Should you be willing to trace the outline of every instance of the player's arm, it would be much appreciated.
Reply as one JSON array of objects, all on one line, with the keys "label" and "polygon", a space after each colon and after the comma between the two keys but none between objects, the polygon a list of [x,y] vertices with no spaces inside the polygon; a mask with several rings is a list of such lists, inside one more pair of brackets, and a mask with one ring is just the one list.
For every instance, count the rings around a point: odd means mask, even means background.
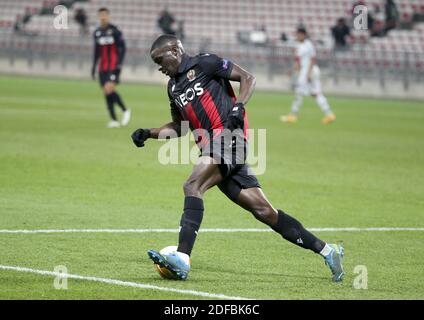
[{"label": "player's arm", "polygon": [[204,72],[209,76],[222,78],[226,80],[236,81],[240,83],[240,88],[238,97],[236,103],[240,103],[244,105],[248,102],[254,90],[256,81],[255,77],[250,73],[245,70],[236,64],[228,60],[219,57],[213,54],[205,54],[201,56],[200,64]]},{"label": "player's arm", "polygon": [[188,127],[181,126],[182,119],[175,105],[171,102],[171,111],[172,121],[158,128],[142,129],[137,129],[131,136],[134,143],[137,147],[143,147],[146,140],[150,138],[156,139],[163,138],[171,139],[172,138],[177,138],[183,135],[186,135],[188,131]]},{"label": "player's arm", "polygon": [[308,52],[310,56],[310,63],[308,67],[307,76],[308,81],[310,82],[312,78],[312,72],[313,68],[316,63],[316,51],[314,46],[310,44]]},{"label": "player's arm", "polygon": [[311,81],[312,77],[312,72],[313,68],[316,63],[316,56],[313,56],[310,61],[310,63],[308,69],[307,77],[308,81]]},{"label": "player's arm", "polygon": [[91,75],[94,80],[95,78],[95,71],[100,55],[100,47],[97,43],[95,36],[94,37],[94,47],[93,58],[93,62],[91,71]]},{"label": "player's arm", "polygon": [[115,40],[117,47],[118,59],[118,63],[117,68],[120,69],[121,69],[125,56],[126,52],[126,45],[122,32],[118,29],[116,29],[115,34]]},{"label": "player's arm", "polygon": [[231,130],[237,129],[239,128],[243,129],[244,127],[245,106],[253,93],[255,87],[256,81],[255,77],[250,73],[245,70],[236,64],[233,64],[229,79],[229,80],[236,81],[240,83],[239,94],[229,116],[228,121],[227,127]]},{"label": "player's arm", "polygon": [[175,106],[171,106],[171,111],[172,121],[166,124],[159,128],[153,128],[149,129],[150,131],[150,138],[156,139],[165,137],[169,139],[172,138],[176,138],[187,134],[188,131],[186,127],[181,126],[182,119],[178,111]]},{"label": "player's arm", "polygon": [[300,57],[296,57],[295,62],[294,69],[297,76],[300,72],[301,67],[300,62]]},{"label": "player's arm", "polygon": [[232,68],[229,80],[234,81],[240,82],[239,94],[237,98],[236,104],[240,103],[244,105],[243,106],[247,104],[255,88],[256,79],[253,75],[234,63]]},{"label": "player's arm", "polygon": [[203,55],[201,58],[201,66],[204,72],[210,76],[222,78],[227,80],[236,81],[240,83],[239,95],[232,109],[227,122],[228,128],[232,130],[239,128],[243,128],[244,124],[244,117],[245,113],[244,106],[249,100],[255,88],[256,80],[254,76],[236,64],[232,63],[232,62],[214,55]]}]

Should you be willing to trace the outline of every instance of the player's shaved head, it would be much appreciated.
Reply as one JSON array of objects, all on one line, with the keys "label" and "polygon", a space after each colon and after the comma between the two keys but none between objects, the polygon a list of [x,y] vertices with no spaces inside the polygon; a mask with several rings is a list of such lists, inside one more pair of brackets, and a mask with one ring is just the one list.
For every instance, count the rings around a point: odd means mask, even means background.
[{"label": "player's shaved head", "polygon": [[151,47],[150,54],[153,61],[160,66],[159,70],[166,75],[172,77],[176,75],[184,53],[184,49],[180,40],[176,37],[172,35],[161,35],[154,41]]},{"label": "player's shaved head", "polygon": [[154,50],[164,48],[168,46],[177,46],[182,49],[183,49],[181,42],[178,38],[172,35],[163,34],[165,35],[160,35],[153,43],[150,50],[151,54]]}]

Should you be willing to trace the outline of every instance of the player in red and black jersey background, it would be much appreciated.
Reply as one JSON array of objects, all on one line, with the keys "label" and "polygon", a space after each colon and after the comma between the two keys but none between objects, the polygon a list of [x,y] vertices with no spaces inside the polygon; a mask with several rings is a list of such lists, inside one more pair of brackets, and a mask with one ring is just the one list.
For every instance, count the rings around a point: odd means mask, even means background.
[{"label": "player in red and black jersey background", "polygon": [[[245,162],[247,154],[238,152],[247,148],[247,118],[245,107],[254,91],[255,77],[235,63],[212,54],[202,54],[195,56],[187,56],[179,39],[170,35],[161,35],[153,44],[150,53],[154,62],[159,65],[159,70],[170,78],[168,85],[168,94],[170,102],[172,121],[159,128],[139,129],[133,133],[132,138],[137,147],[143,147],[146,140],[150,138],[169,137],[178,137],[186,134],[181,121],[187,121],[202,152],[183,188],[185,197],[183,214],[180,223],[178,251],[165,255],[150,249],[147,254],[159,267],[167,269],[177,279],[185,280],[190,270],[190,257],[196,237],[202,221],[204,209],[203,198],[205,192],[216,185],[229,199],[250,212],[259,220],[267,225],[284,238],[294,244],[323,256],[333,275],[333,282],[343,281],[344,273],[342,265],[343,250],[341,246],[326,243],[304,228],[300,222],[280,209],[276,209],[267,199],[250,167]],[[229,81],[240,82],[239,94],[236,98]],[[231,139],[224,139],[229,132]]]},{"label": "player in red and black jersey background", "polygon": [[[120,96],[114,89],[119,82],[119,78],[126,50],[125,43],[122,32],[117,27],[110,23],[110,11],[106,8],[101,8],[98,10],[100,25],[94,32],[94,54],[91,74],[93,79],[95,79],[96,69],[97,63],[100,84],[103,89],[107,106],[111,119],[107,126],[109,128],[116,128],[121,126],[125,126],[129,123],[131,115],[131,111],[126,108]],[[123,113],[121,122],[118,121],[114,108],[115,102],[121,109]]]}]

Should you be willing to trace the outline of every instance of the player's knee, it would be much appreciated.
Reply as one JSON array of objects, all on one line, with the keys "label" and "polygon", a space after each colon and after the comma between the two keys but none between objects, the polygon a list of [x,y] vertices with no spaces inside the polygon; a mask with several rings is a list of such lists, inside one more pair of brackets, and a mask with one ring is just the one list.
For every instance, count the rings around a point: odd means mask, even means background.
[{"label": "player's knee", "polygon": [[103,89],[104,89],[104,93],[107,95],[108,95],[114,92],[115,88],[113,84],[114,83],[106,83]]},{"label": "player's knee", "polygon": [[201,197],[203,193],[196,179],[193,179],[189,178],[183,185],[184,195],[186,196]]},{"label": "player's knee", "polygon": [[278,216],[277,212],[270,206],[266,205],[264,206],[259,206],[255,208],[254,207],[253,213],[256,219],[270,226],[272,226],[276,224],[278,220]]}]

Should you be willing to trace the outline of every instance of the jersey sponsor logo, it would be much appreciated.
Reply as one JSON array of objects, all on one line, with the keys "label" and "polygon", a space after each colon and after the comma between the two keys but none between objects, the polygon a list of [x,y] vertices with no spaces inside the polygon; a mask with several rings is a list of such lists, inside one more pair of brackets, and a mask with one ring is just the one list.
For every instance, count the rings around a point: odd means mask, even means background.
[{"label": "jersey sponsor logo", "polygon": [[182,108],[188,104],[189,102],[193,101],[196,96],[200,96],[204,93],[204,89],[201,87],[201,83],[199,82],[192,87],[194,88],[188,88],[185,93],[183,93],[177,96],[174,101],[181,108]]},{"label": "jersey sponsor logo", "polygon": [[99,37],[98,40],[98,44],[101,45],[110,45],[114,43],[114,39],[113,36],[102,36],[104,37]]},{"label": "jersey sponsor logo", "polygon": [[195,70],[193,69],[192,69],[188,71],[187,74],[187,78],[190,82],[194,80],[195,80],[196,76]]}]

